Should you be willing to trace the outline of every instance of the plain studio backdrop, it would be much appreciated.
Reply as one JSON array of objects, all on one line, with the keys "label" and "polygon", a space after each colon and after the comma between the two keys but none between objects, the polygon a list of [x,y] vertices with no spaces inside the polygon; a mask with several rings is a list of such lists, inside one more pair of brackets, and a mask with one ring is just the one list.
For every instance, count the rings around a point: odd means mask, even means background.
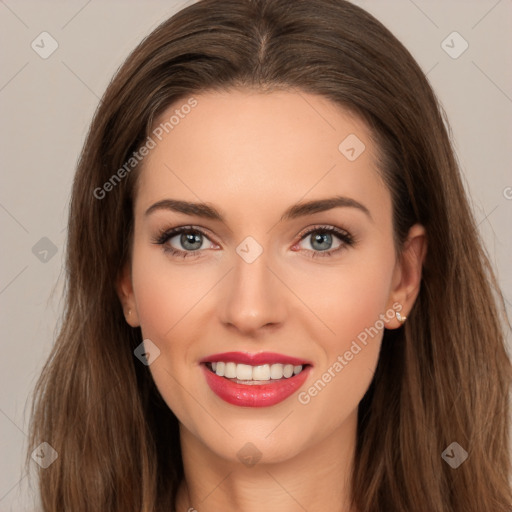
[{"label": "plain studio backdrop", "polygon": [[[62,309],[63,265],[69,195],[77,159],[95,108],[113,74],[135,46],[161,22],[193,1],[30,1],[0,0],[0,45],[3,49],[0,68],[1,152],[0,224],[2,231],[2,251],[0,275],[0,300],[2,328],[2,356],[0,362],[0,511],[27,512],[37,509],[34,494],[29,488],[23,462],[28,422],[27,401],[53,342]],[[465,183],[480,231],[496,271],[510,311],[512,297],[511,240],[512,210],[512,158],[510,149],[512,140],[512,0],[361,0],[356,2],[383,22],[404,44],[422,67],[446,111],[453,130],[453,140]]]}]

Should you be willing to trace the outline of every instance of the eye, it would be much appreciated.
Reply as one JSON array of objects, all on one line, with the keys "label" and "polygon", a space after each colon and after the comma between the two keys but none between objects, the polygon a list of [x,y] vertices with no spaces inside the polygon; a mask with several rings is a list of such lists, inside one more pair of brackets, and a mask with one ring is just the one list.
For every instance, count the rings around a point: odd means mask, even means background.
[{"label": "eye", "polygon": [[[302,233],[300,241],[304,241],[308,242],[309,247],[306,247],[306,251],[310,252],[312,257],[322,257],[331,256],[334,254],[339,252],[348,246],[352,246],[355,242],[351,234],[344,230],[342,230],[333,226],[318,226],[312,229],[309,229],[306,233]],[[294,245],[296,248],[298,244]],[[334,248],[331,247],[335,244]]]},{"label": "eye", "polygon": [[[162,245],[164,251],[175,257],[183,258],[192,257],[198,257],[201,251],[212,247],[205,246],[205,241],[208,240],[210,244],[214,245],[204,231],[190,226],[183,226],[171,229],[164,229],[154,238],[152,242],[158,245]],[[292,251],[303,241],[307,241],[309,246],[304,249],[309,253],[311,253],[311,257],[322,257],[331,256],[347,247],[354,245],[355,241],[352,235],[346,231],[332,226],[317,226],[300,235],[300,242],[292,247]]]},{"label": "eye", "polygon": [[153,243],[163,246],[164,251],[170,253],[171,255],[184,258],[189,257],[197,257],[199,251],[208,248],[204,246],[204,242],[209,239],[204,232],[196,228],[189,226],[185,226],[161,231],[153,241]]}]

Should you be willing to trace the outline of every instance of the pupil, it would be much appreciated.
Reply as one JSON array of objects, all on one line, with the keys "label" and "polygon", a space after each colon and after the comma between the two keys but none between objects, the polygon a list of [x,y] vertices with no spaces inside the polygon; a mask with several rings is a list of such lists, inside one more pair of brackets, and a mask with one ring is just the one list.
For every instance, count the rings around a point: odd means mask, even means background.
[{"label": "pupil", "polygon": [[[328,233],[324,233],[326,234],[316,234],[314,237],[312,245],[315,249],[315,244],[317,242],[323,243],[327,243],[329,246],[331,242],[332,235]],[[330,248],[328,247],[316,247],[317,249],[322,250],[326,250]]]},{"label": "pupil", "polygon": [[[201,235],[198,233],[186,233],[182,234],[181,239],[182,246],[188,249],[193,250],[199,249],[201,245]],[[194,243],[199,245],[196,247],[191,247],[187,244],[191,244],[193,245]]]}]

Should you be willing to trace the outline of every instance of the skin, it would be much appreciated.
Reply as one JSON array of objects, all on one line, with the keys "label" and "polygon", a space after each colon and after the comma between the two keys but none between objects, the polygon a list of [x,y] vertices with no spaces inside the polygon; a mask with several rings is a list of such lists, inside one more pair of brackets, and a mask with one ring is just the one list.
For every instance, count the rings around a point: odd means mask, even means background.
[{"label": "skin", "polygon": [[[266,93],[242,89],[194,95],[199,104],[150,152],[140,173],[134,209],[135,226],[131,258],[117,284],[128,324],[141,327],[144,339],[149,338],[161,352],[149,368],[161,394],[179,420],[186,483],[181,486],[176,510],[260,512],[263,498],[267,512],[324,511],[356,512],[349,508],[349,476],[353,461],[357,422],[357,408],[372,379],[378,359],[382,329],[305,405],[299,402],[297,393],[275,406],[258,408],[238,407],[222,401],[208,387],[198,362],[207,355],[225,351],[276,352],[312,361],[312,372],[300,391],[308,390],[351,346],[357,336],[398,303],[407,316],[418,294],[427,242],[423,226],[412,226],[400,260],[393,245],[391,194],[377,172],[376,149],[363,121],[323,97],[289,91]],[[201,249],[185,260],[164,251],[164,246],[153,243],[160,230],[191,225],[206,232]],[[281,215],[291,204],[343,194],[365,205],[371,216],[354,207],[340,207],[280,222]],[[146,216],[145,212],[152,204],[167,198],[207,203],[218,208],[226,222],[160,209]],[[307,228],[329,225],[348,231],[357,242],[328,257],[311,258],[311,252],[334,249],[344,244],[334,235],[324,243],[315,244],[314,235],[300,236]],[[337,148],[349,134],[355,134],[367,147],[355,161],[349,161]],[[250,265],[236,253],[236,247],[249,235],[263,247],[263,253]],[[250,441],[262,455],[255,466],[244,465],[236,454]],[[165,243],[179,250],[193,252],[177,235]],[[390,330],[401,326],[394,316],[384,324]],[[171,106],[161,119],[167,119],[184,101]]]}]

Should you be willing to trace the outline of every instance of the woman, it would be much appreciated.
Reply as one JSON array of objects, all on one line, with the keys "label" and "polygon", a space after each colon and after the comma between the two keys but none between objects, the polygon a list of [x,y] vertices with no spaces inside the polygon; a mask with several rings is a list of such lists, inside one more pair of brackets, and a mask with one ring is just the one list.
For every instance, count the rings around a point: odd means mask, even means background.
[{"label": "woman", "polygon": [[504,343],[503,323],[508,324],[501,294],[479,238],[458,171],[440,107],[421,69],[397,39],[367,12],[343,0],[201,0],[164,22],[137,47],[110,83],[92,123],[75,176],[69,220],[66,315],[55,347],[37,386],[32,426],[31,451],[46,441],[59,457],[39,474],[43,511],[254,511],[337,510],[345,512],[410,511],[453,512],[509,511],[511,502],[508,426],[508,396],[511,374]]}]

